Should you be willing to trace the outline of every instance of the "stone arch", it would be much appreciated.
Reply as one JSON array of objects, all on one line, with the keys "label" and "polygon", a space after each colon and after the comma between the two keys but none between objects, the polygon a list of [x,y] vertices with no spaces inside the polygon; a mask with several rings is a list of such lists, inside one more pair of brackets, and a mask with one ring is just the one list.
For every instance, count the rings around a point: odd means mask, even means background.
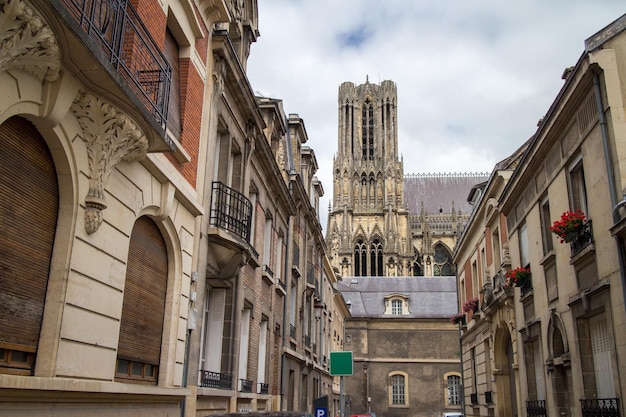
[{"label": "stone arch", "polygon": [[494,339],[494,357],[495,367],[494,372],[495,376],[497,415],[503,415],[516,417],[518,415],[517,406],[517,394],[515,369],[517,369],[516,351],[514,343],[515,339],[511,337],[512,331],[505,322],[501,321],[496,328]]}]

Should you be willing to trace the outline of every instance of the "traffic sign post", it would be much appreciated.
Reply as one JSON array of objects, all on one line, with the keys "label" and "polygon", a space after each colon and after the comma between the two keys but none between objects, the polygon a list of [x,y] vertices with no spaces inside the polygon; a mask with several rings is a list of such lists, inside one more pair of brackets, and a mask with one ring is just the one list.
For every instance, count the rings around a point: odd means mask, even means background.
[{"label": "traffic sign post", "polygon": [[330,352],[330,372],[331,376],[353,376],[353,351],[336,351],[334,352]]},{"label": "traffic sign post", "polygon": [[334,352],[330,352],[330,372],[331,376],[340,376],[340,404],[339,417],[344,417],[345,406],[344,393],[344,376],[353,376],[353,351],[336,351]]}]

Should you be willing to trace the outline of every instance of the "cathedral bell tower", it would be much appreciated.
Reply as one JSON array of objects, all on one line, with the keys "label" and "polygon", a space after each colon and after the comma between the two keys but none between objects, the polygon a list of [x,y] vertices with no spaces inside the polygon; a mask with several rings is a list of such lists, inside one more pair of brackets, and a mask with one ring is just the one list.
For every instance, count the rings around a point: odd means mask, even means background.
[{"label": "cathedral bell tower", "polygon": [[379,85],[370,83],[367,78],[365,83],[357,86],[349,81],[340,84],[338,96],[338,151],[333,160],[333,196],[327,231],[327,239],[332,263],[346,276],[397,276],[406,275],[411,255],[408,215],[404,202],[403,163],[398,157],[397,100],[397,89],[395,83],[389,80],[382,81]]}]

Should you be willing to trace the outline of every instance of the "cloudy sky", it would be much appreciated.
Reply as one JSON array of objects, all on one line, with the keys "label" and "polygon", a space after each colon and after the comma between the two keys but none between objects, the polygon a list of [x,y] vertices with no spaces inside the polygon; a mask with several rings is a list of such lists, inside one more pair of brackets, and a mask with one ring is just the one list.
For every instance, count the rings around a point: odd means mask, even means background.
[{"label": "cloudy sky", "polygon": [[405,173],[490,172],[495,164],[510,154],[535,132],[537,122],[548,109],[563,84],[561,76],[564,69],[575,64],[584,51],[584,40],[624,14],[626,7],[624,0],[526,0],[517,2],[497,0],[259,0],[259,30],[261,35],[252,47],[247,69],[252,88],[258,95],[282,99],[286,113],[298,113],[305,123],[309,138],[307,145],[314,149],[319,165],[318,177],[326,190],[321,212],[324,227],[329,198],[332,194],[332,159],[337,149],[337,97],[339,85],[345,81],[363,84],[367,75],[373,84],[388,79],[396,82],[398,93],[399,149],[404,158]]}]

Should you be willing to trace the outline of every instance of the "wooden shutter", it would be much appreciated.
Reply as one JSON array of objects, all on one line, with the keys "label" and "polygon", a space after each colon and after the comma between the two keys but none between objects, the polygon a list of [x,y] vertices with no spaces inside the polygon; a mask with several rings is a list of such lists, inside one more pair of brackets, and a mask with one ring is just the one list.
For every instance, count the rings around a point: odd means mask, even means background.
[{"label": "wooden shutter", "polygon": [[172,73],[169,98],[167,126],[175,136],[179,136],[181,132],[181,117],[180,112],[181,108],[180,99],[180,80],[179,57],[179,48],[176,40],[169,29],[166,32],[165,41],[164,54],[172,69]]},{"label": "wooden shutter", "polygon": [[56,172],[51,155],[43,138],[31,123],[21,117],[12,117],[0,125],[0,347],[29,352],[35,352],[38,344],[58,213],[58,188]]},{"label": "wooden shutter", "polygon": [[123,304],[118,351],[118,357],[133,361],[155,365],[159,364],[164,316],[167,278],[167,253],[162,235],[153,221],[146,217],[141,217],[135,223],[131,236],[128,259]]}]

